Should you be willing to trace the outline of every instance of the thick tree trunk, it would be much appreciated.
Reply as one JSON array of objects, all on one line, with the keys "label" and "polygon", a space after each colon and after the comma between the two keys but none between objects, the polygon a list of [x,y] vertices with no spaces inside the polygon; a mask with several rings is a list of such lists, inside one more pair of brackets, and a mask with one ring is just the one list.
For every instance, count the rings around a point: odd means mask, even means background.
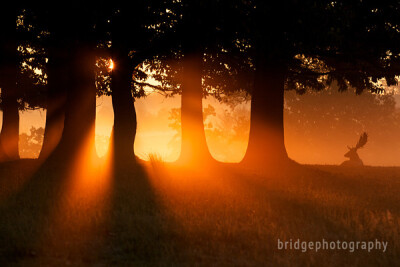
[{"label": "thick tree trunk", "polygon": [[213,160],[208,148],[205,135],[203,118],[202,103],[203,94],[202,83],[202,54],[199,52],[191,53],[189,52],[184,55],[183,64],[183,75],[181,101],[181,122],[182,134],[181,153],[178,161],[187,164],[203,164]]},{"label": "thick tree trunk", "polygon": [[4,10],[5,12],[1,12],[1,16],[0,23],[4,26],[3,37],[1,41],[0,70],[0,82],[2,105],[3,117],[2,128],[0,134],[0,161],[14,160],[19,159],[19,149],[18,145],[19,137],[19,121],[17,85],[18,64],[17,55],[16,24],[16,13],[9,10]]},{"label": "thick tree trunk", "polygon": [[251,167],[264,169],[279,168],[288,158],[284,142],[284,123],[283,119],[284,105],[284,95],[285,69],[278,64],[275,64],[259,58],[257,61],[254,88],[251,101],[251,111],[250,130],[248,146],[245,156],[241,163]]},{"label": "thick tree trunk", "polygon": [[134,147],[137,125],[136,113],[131,89],[132,77],[132,66],[128,54],[128,49],[119,45],[117,41],[112,44],[115,45],[113,56],[114,68],[112,72],[112,80],[111,84],[112,88],[112,102],[114,113],[114,120],[112,142],[113,156],[116,167],[121,166],[130,166],[135,160]]},{"label": "thick tree trunk", "polygon": [[64,64],[65,62],[65,50],[52,48],[50,52],[48,67],[48,89],[47,102],[46,121],[43,144],[39,158],[39,159],[44,160],[51,154],[60,141],[64,126],[65,104],[66,98],[67,72]]},{"label": "thick tree trunk", "polygon": [[19,140],[19,116],[18,105],[16,96],[12,92],[16,87],[10,84],[2,89],[2,100],[3,118],[2,127],[0,135],[0,161],[6,161],[19,159],[19,148],[18,144]]},{"label": "thick tree trunk", "polygon": [[95,155],[95,127],[96,105],[96,94],[94,68],[95,62],[95,57],[89,44],[76,43],[72,48],[70,57],[67,63],[68,86],[65,107],[65,112],[64,127],[60,141],[55,150],[52,158],[65,161],[66,163],[77,155],[84,148],[87,154]]}]

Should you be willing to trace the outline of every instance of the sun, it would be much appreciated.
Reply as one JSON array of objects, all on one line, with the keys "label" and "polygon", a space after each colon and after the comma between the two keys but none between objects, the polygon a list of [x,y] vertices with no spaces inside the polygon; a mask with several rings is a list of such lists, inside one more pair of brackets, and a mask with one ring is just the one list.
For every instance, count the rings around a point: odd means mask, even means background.
[{"label": "sun", "polygon": [[112,59],[110,59],[108,64],[108,68],[111,70],[115,69],[114,68],[114,63]]}]

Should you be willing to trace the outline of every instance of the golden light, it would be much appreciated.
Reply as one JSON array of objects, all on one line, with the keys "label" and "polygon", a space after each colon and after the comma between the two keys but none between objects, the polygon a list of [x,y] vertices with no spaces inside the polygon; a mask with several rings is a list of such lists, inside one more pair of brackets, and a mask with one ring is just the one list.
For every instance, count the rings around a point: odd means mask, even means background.
[{"label": "golden light", "polygon": [[108,149],[109,151],[110,139],[110,135],[96,135],[95,138],[95,144],[97,155],[101,158],[107,155]]},{"label": "golden light", "polygon": [[[97,156],[94,147],[94,142],[91,137],[93,133],[92,132],[84,143],[71,164],[70,170],[66,175],[63,190],[53,212],[50,220],[52,232],[44,242],[53,246],[57,250],[62,251],[68,246],[66,239],[72,238],[79,234],[83,242],[73,245],[77,250],[81,249],[98,235],[97,231],[100,225],[106,222],[106,212],[110,207],[110,200],[113,166],[111,158],[107,156],[100,160]],[[92,131],[94,131],[94,124]]]},{"label": "golden light", "polygon": [[97,154],[100,158],[104,157],[109,149],[111,133],[112,131],[114,120],[114,114],[112,106],[111,97],[107,96],[101,96],[96,99],[96,108],[95,131],[95,145]]},{"label": "golden light", "polygon": [[114,63],[112,59],[110,59],[108,64],[108,68],[111,70],[115,69],[114,68]]},{"label": "golden light", "polygon": [[74,194],[82,193],[82,197],[83,196],[87,197],[86,201],[93,201],[96,199],[102,198],[102,196],[108,188],[107,184],[109,181],[108,173],[101,168],[102,167],[100,163],[93,145],[93,141],[87,141],[82,147],[80,152],[75,158],[75,162],[72,163],[70,176],[71,178],[71,193]]}]

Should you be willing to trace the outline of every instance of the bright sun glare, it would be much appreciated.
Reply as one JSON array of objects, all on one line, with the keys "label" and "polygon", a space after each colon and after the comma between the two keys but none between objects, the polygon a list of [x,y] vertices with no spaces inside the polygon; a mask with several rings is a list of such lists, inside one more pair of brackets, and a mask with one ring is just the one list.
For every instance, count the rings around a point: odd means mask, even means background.
[{"label": "bright sun glare", "polygon": [[108,66],[110,70],[113,70],[114,68],[114,64],[112,59],[110,59],[109,62]]}]

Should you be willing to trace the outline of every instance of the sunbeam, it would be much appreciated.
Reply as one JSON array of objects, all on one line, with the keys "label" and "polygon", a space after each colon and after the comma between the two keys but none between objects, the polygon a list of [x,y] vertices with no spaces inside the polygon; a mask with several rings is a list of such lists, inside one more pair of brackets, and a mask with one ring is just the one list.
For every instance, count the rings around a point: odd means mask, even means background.
[{"label": "sunbeam", "polygon": [[[64,179],[64,184],[57,203],[55,203],[54,208],[51,212],[51,219],[42,244],[46,249],[50,243],[53,246],[52,251],[83,253],[79,251],[95,240],[99,240],[99,231],[104,228],[107,221],[107,211],[110,207],[111,182],[113,165],[110,157],[105,157],[100,161],[96,154],[94,147],[94,141],[91,136],[83,145],[71,164]],[[79,238],[79,242],[75,241]],[[92,130],[94,132],[94,125]]]}]

